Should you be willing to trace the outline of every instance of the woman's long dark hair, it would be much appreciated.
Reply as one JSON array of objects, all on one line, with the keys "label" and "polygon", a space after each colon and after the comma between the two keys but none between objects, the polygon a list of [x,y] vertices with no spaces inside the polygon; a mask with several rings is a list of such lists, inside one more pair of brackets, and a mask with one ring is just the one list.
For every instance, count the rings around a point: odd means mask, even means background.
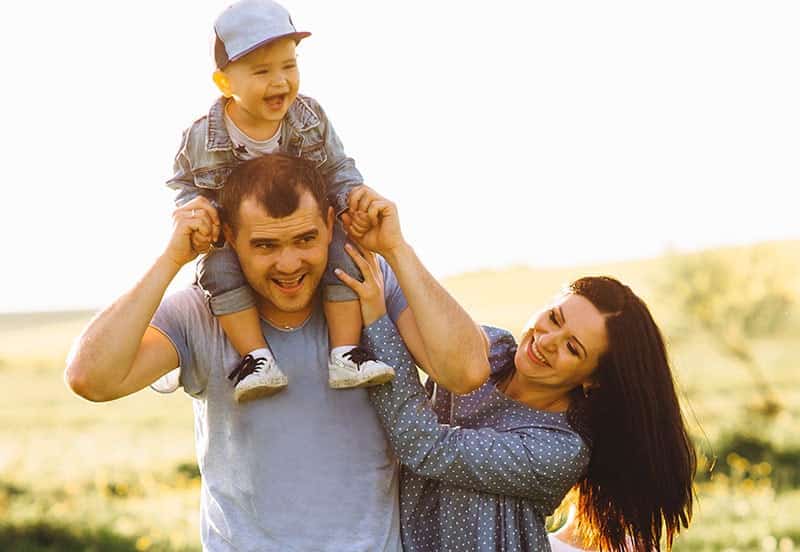
[{"label": "woman's long dark hair", "polygon": [[663,338],[646,305],[628,287],[610,277],[586,277],[575,281],[569,287],[570,292],[583,296],[605,315],[609,349],[600,359],[595,375],[596,385],[586,395],[580,388],[573,391],[568,417],[572,426],[591,444],[592,452],[586,475],[578,484],[578,529],[586,543],[605,550],[661,551],[661,537],[665,534],[667,549],[671,548],[674,536],[691,521],[694,494],[693,479],[696,468],[696,457],[682,418]]}]

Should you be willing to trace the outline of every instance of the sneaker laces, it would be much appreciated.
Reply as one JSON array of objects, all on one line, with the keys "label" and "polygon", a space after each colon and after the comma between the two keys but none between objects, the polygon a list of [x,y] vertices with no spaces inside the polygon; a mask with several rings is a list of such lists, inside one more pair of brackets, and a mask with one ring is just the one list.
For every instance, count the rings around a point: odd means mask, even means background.
[{"label": "sneaker laces", "polygon": [[371,361],[377,361],[378,359],[365,349],[360,347],[356,347],[344,354],[342,356],[354,362],[359,369],[363,363]]},{"label": "sneaker laces", "polygon": [[263,357],[256,358],[249,354],[247,354],[240,362],[238,366],[228,375],[228,380],[235,380],[234,383],[236,385],[246,377],[255,372],[263,370],[267,368],[267,359]]}]

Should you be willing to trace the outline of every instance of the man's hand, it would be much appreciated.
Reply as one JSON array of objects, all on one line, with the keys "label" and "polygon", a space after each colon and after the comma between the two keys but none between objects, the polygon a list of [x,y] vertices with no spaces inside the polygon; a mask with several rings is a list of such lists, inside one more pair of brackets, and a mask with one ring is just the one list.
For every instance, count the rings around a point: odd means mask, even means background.
[{"label": "man's hand", "polygon": [[217,211],[207,198],[201,196],[195,198],[173,211],[173,232],[164,254],[178,266],[182,266],[196,258],[198,254],[204,253],[210,250],[211,244],[217,240],[220,230],[220,222]]},{"label": "man's hand", "polygon": [[395,204],[384,198],[368,187],[363,185],[354,189],[348,198],[349,210],[342,215],[343,222],[350,236],[362,246],[367,249],[378,253],[386,257],[394,250],[405,244],[400,227],[399,216]]}]

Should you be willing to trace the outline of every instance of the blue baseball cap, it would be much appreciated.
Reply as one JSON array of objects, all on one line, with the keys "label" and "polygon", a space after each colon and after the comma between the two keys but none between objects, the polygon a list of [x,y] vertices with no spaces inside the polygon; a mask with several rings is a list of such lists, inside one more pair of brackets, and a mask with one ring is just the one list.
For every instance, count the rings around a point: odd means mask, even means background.
[{"label": "blue baseball cap", "polygon": [[297,42],[309,36],[310,32],[298,32],[294,26],[289,13],[283,6],[271,0],[240,0],[227,8],[219,15],[214,25],[215,37],[214,55],[217,68],[222,69],[227,65],[269,42],[286,37],[292,38]]}]

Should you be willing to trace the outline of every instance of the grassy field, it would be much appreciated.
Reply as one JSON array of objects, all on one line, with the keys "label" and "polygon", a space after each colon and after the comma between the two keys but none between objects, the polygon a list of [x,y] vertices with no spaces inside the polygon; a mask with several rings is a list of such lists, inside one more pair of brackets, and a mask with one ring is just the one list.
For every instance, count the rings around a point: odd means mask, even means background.
[{"label": "grassy field", "polygon": [[[0,492],[0,551],[87,550],[198,550],[199,477],[194,461],[191,401],[181,393],[164,396],[147,391],[110,404],[93,404],[77,398],[66,389],[62,379],[63,362],[71,342],[92,315],[88,312],[0,315]],[[699,500],[694,524],[676,543],[676,551],[726,550],[788,551],[800,547],[800,380],[797,376],[797,361],[800,357],[800,326],[794,308],[787,310],[788,324],[777,334],[754,339],[749,344],[783,406],[779,414],[767,419],[755,414],[752,408],[759,396],[742,364],[714,347],[707,337],[692,335],[675,338],[667,331],[688,420],[699,447],[709,458],[716,454],[716,467],[709,478],[708,461],[698,479]],[[479,321],[519,331],[530,314],[564,284],[580,274],[613,274],[633,286],[648,302],[666,330],[678,325],[681,318],[671,298],[658,291],[673,257],[610,265],[542,270],[520,267],[501,271],[466,274],[446,280],[447,287]],[[761,245],[760,251],[777,266],[794,298],[800,297],[800,241]],[[721,252],[735,262],[747,263],[752,248],[738,248]]]}]

